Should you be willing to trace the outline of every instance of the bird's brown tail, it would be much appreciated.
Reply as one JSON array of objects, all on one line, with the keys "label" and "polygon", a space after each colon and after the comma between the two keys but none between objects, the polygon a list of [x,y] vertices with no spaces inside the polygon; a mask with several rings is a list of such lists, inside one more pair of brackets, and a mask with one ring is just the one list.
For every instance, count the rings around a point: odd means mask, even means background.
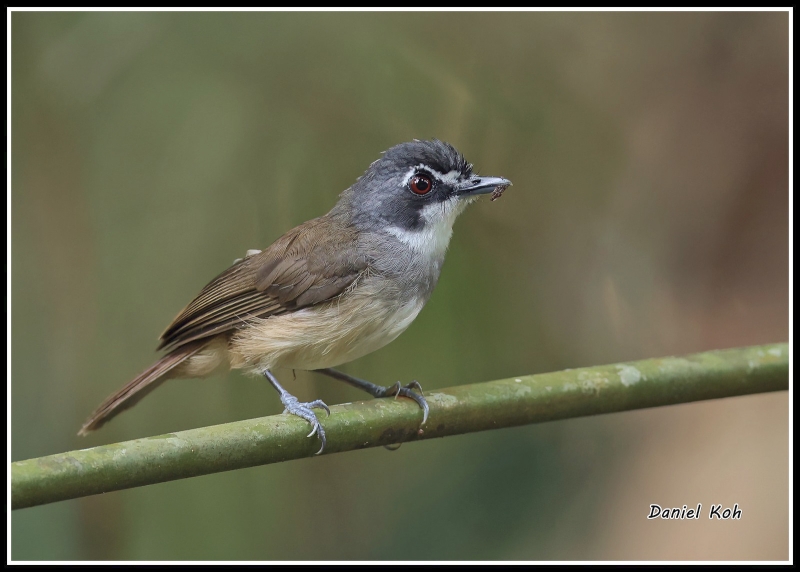
[{"label": "bird's brown tail", "polygon": [[146,370],[100,404],[81,428],[77,435],[83,436],[99,428],[116,415],[134,405],[162,383],[168,379],[168,373],[206,345],[207,339],[184,345],[164,356]]}]

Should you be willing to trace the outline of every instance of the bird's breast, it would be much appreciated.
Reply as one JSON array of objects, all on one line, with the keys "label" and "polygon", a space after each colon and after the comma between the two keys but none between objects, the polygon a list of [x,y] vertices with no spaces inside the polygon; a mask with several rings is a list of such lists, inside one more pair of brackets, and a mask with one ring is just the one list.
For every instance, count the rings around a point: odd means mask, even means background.
[{"label": "bird's breast", "polygon": [[405,295],[384,278],[372,276],[359,281],[353,288],[329,302],[290,313],[262,319],[252,319],[231,338],[229,345],[231,367],[246,368],[256,373],[276,367],[306,370],[333,367],[353,360],[379,349],[393,340],[409,326],[420,312],[427,299],[414,293]]}]

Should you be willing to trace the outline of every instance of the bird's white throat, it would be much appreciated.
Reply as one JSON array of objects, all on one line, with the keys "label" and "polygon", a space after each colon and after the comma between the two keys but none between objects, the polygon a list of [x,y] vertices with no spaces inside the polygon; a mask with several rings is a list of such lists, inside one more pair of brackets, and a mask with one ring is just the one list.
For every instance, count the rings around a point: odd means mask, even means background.
[{"label": "bird's white throat", "polygon": [[423,229],[415,230],[409,230],[394,226],[388,227],[386,230],[418,254],[427,258],[439,258],[443,257],[448,247],[452,234],[453,225],[456,219],[475,198],[471,197],[465,198],[453,197],[448,200],[427,205],[421,209],[420,216],[424,223]]}]

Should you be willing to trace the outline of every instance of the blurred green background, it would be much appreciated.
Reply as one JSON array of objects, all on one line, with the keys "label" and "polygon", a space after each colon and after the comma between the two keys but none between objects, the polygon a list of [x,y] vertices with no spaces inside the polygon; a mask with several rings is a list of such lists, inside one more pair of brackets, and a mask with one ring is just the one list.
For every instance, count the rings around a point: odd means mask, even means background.
[{"label": "blurred green background", "polygon": [[[345,371],[383,384],[418,379],[427,390],[518,375],[788,339],[788,15],[784,13],[22,13],[12,13],[12,460],[281,412],[278,396],[264,381],[232,373],[201,380],[173,380],[99,432],[81,440],[75,432],[98,403],[153,361],[157,335],[205,283],[250,248],[262,248],[296,224],[324,213],[382,150],[412,138],[439,138],[453,143],[483,174],[509,177],[514,183],[499,202],[481,201],[460,218],[437,291],[410,329],[388,347],[344,367]],[[185,480],[13,512],[13,559],[788,559],[788,395],[780,393],[550,423],[405,445],[397,452],[366,450]],[[649,503],[677,506],[740,503],[742,521],[648,522]],[[325,377],[278,372],[297,396],[334,403],[363,399],[363,394]]]}]

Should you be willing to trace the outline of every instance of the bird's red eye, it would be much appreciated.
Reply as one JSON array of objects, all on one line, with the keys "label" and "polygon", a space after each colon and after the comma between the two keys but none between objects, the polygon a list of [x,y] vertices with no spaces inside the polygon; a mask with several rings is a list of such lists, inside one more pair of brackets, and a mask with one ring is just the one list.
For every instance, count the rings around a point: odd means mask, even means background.
[{"label": "bird's red eye", "polygon": [[433,186],[431,179],[427,175],[417,174],[410,179],[409,184],[411,191],[418,195],[424,195],[430,192]]}]

